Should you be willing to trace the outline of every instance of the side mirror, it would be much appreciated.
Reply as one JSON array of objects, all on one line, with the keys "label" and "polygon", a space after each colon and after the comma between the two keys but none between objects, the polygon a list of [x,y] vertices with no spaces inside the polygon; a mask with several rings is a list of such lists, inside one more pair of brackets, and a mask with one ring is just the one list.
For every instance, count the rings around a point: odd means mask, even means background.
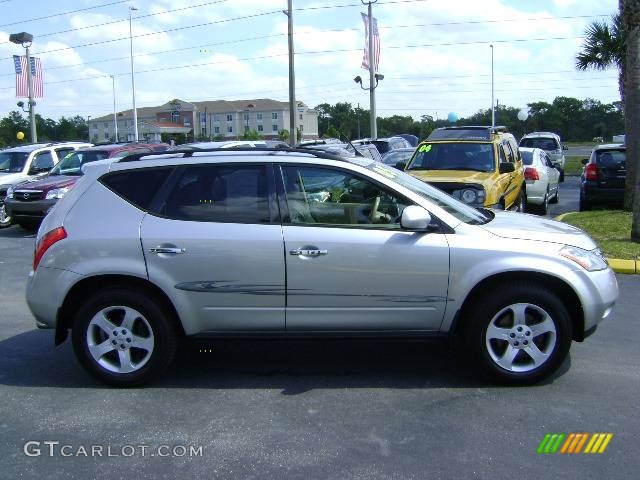
[{"label": "side mirror", "polygon": [[401,218],[401,227],[408,230],[425,231],[431,222],[431,217],[428,211],[421,207],[416,205],[412,205],[404,208]]},{"label": "side mirror", "polygon": [[499,164],[499,172],[500,174],[511,173],[515,171],[515,166],[513,163],[509,162],[504,162]]},{"label": "side mirror", "polygon": [[406,162],[400,161],[396,163],[395,168],[404,171],[406,168]]},{"label": "side mirror", "polygon": [[562,146],[562,150],[566,151],[568,150],[568,146],[567,146],[563,144]]},{"label": "side mirror", "polygon": [[587,164],[589,161],[589,159],[587,158],[585,158],[581,160],[581,164],[583,165],[587,165]]}]

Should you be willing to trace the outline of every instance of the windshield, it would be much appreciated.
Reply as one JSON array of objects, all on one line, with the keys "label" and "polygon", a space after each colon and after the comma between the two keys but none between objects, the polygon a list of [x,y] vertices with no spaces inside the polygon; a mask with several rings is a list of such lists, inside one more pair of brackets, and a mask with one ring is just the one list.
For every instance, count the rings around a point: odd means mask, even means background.
[{"label": "windshield", "polygon": [[523,138],[520,143],[519,147],[534,148],[539,148],[548,151],[554,151],[560,149],[560,148],[557,142],[554,138],[546,137],[538,137],[536,138]]},{"label": "windshield", "polygon": [[108,158],[109,152],[103,151],[85,151],[79,150],[69,154],[51,170],[50,175],[66,175],[77,176],[82,175],[81,166],[87,163]]},{"label": "windshield", "polygon": [[471,224],[483,224],[489,222],[493,217],[463,203],[438,189],[429,185],[406,173],[378,162],[369,162],[365,159],[356,157],[348,161],[364,167],[385,177],[417,194],[443,209],[448,213],[464,223]]},{"label": "windshield", "polygon": [[462,143],[430,143],[422,144],[418,149],[413,159],[409,165],[407,170],[464,170],[484,172],[490,172],[495,170],[495,160],[493,144],[489,143],[476,143],[464,142]]},{"label": "windshield", "polygon": [[24,167],[29,154],[28,152],[0,152],[0,172],[5,173],[17,173],[22,171]]}]

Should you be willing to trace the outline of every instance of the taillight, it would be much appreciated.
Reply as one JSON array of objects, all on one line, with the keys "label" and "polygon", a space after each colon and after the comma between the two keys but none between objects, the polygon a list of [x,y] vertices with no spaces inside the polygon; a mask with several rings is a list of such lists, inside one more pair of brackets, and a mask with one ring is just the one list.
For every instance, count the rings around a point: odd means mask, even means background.
[{"label": "taillight", "polygon": [[67,233],[63,227],[58,227],[46,233],[37,243],[35,247],[33,266],[33,270],[35,271],[37,267],[46,251],[54,244],[59,241],[67,237]]},{"label": "taillight", "polygon": [[540,179],[539,174],[537,169],[533,167],[527,167],[524,172],[525,179],[528,180],[538,180]]},{"label": "taillight", "polygon": [[596,164],[594,163],[590,163],[586,165],[585,172],[585,179],[589,181],[597,181],[598,179],[598,168]]}]

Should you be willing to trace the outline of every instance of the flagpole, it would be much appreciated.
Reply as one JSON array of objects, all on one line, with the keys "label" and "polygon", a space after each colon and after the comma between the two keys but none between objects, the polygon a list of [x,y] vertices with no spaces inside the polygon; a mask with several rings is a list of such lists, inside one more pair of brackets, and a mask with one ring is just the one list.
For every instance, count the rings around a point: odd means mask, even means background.
[{"label": "flagpole", "polygon": [[490,47],[491,49],[491,106],[491,126],[494,127],[495,125],[495,104],[494,97],[495,93],[494,88],[494,47],[491,43]]},{"label": "flagpole", "polygon": [[31,66],[30,52],[29,50],[30,44],[25,44],[26,54],[27,72],[28,94],[29,111],[30,125],[30,134],[32,143],[37,143],[37,136],[34,107],[35,103],[33,99],[33,84]]},{"label": "flagpole", "polygon": [[377,138],[377,127],[376,108],[375,97],[374,76],[375,72],[374,59],[373,36],[373,25],[372,6],[372,2],[368,1],[368,20],[369,26],[368,30],[369,60],[369,72],[370,108],[370,114],[371,136],[372,140]]}]

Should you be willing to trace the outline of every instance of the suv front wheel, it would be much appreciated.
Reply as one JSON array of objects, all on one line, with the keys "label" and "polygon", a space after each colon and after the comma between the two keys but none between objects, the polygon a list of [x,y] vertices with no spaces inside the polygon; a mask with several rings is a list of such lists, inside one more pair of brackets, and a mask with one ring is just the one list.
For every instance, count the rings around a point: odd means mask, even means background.
[{"label": "suv front wheel", "polygon": [[568,311],[558,297],[551,291],[534,284],[512,284],[493,289],[494,295],[479,301],[471,308],[468,326],[467,345],[481,370],[492,379],[500,382],[514,384],[530,384],[541,380],[557,370],[568,354],[572,337]]},{"label": "suv front wheel", "polygon": [[120,288],[112,288],[103,291],[88,300],[79,308],[74,321],[72,333],[74,351],[79,361],[88,372],[101,381],[114,386],[134,386],[144,384],[164,371],[173,359],[176,347],[176,334],[169,319],[151,296]]}]

